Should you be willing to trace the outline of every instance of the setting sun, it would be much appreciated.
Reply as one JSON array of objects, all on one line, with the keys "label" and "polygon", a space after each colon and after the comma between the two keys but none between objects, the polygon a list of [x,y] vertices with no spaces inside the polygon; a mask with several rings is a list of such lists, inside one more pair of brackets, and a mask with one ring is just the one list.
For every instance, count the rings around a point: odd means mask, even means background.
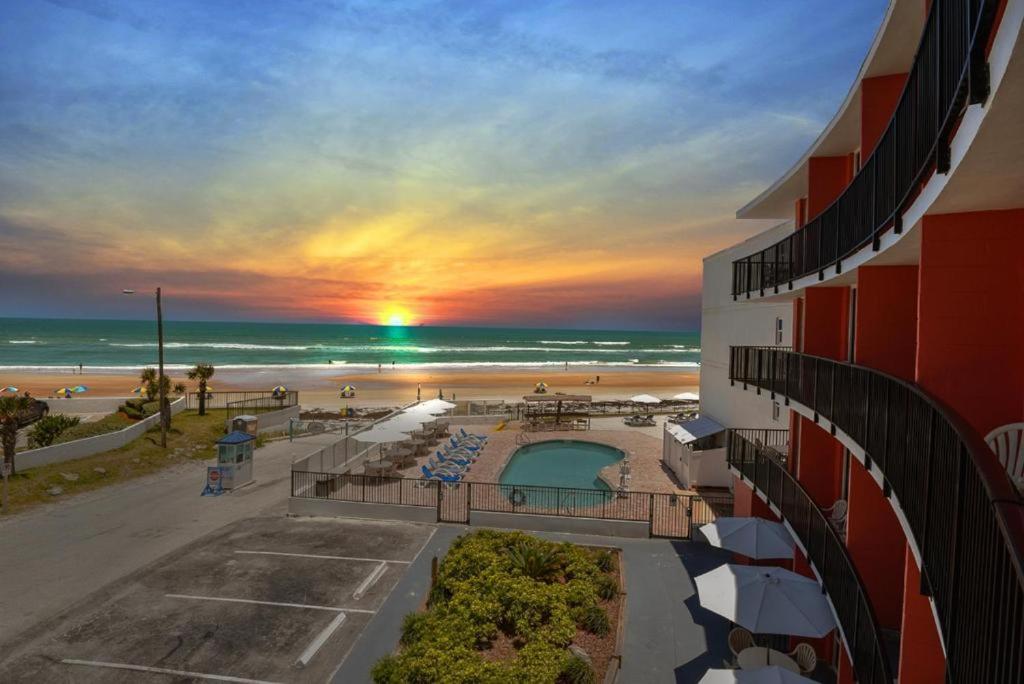
[{"label": "setting sun", "polygon": [[380,317],[380,321],[381,325],[396,327],[407,326],[411,324],[411,314],[405,309],[397,307],[389,307],[383,311]]}]

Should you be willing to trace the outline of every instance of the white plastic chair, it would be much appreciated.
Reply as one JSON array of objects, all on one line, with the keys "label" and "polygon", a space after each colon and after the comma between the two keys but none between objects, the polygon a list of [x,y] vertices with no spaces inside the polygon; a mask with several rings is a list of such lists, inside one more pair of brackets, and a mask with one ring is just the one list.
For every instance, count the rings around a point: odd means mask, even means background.
[{"label": "white plastic chair", "polygon": [[1019,491],[1024,492],[1024,423],[1011,423],[995,429],[986,436],[985,441],[997,456],[1000,462]]},{"label": "white plastic chair", "polygon": [[830,507],[822,509],[822,512],[828,516],[830,523],[841,536],[845,534],[845,528],[848,509],[848,502],[843,499],[839,499]]}]

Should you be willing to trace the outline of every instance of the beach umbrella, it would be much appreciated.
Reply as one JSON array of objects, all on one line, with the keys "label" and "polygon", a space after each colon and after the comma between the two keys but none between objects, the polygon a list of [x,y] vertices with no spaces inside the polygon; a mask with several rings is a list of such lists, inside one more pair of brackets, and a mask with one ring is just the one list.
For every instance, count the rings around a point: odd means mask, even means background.
[{"label": "beach umbrella", "polygon": [[88,387],[83,385],[79,385],[71,389],[72,392],[79,393],[84,392],[88,390]]},{"label": "beach umbrella", "polygon": [[779,666],[767,666],[754,669],[710,669],[699,682],[699,684],[812,684],[814,680],[809,679]]},{"label": "beach umbrella", "polygon": [[18,393],[18,388],[14,386],[8,386],[3,389],[4,392]]},{"label": "beach umbrella", "polygon": [[342,397],[349,396],[353,396],[357,388],[353,385],[346,385],[341,388],[340,392]]},{"label": "beach umbrella", "polygon": [[701,526],[700,530],[712,546],[732,551],[754,559],[792,559],[794,554],[794,543],[785,526],[780,523],[757,517],[721,517],[712,522]]},{"label": "beach umbrella", "polygon": [[657,404],[662,403],[660,399],[649,394],[640,394],[630,398],[630,401],[635,403],[650,404]]},{"label": "beach umbrella", "polygon": [[353,434],[352,437],[358,441],[378,444],[387,443],[402,442],[410,439],[409,435],[392,426],[387,426],[383,424],[379,424],[365,431]]},{"label": "beach umbrella", "polygon": [[63,387],[53,391],[57,395],[65,395],[69,394],[74,390],[71,388]]},{"label": "beach umbrella", "polygon": [[674,400],[689,401],[699,401],[699,394],[692,392],[685,392],[678,394],[673,397]]},{"label": "beach umbrella", "polygon": [[276,397],[283,396],[287,392],[287,388],[282,385],[278,385],[272,389],[272,394]]},{"label": "beach umbrella", "polygon": [[755,633],[788,635],[819,638],[834,630],[835,622],[827,602],[817,581],[779,567],[725,564],[694,579],[702,606]]},{"label": "beach umbrella", "polygon": [[138,386],[131,390],[131,393],[136,394],[141,394],[142,390],[142,386]]}]

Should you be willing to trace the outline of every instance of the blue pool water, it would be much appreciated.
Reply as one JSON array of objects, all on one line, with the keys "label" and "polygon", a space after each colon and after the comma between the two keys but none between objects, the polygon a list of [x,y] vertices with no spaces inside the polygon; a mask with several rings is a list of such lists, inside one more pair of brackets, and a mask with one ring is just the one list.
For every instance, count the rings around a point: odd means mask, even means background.
[{"label": "blue pool water", "polygon": [[[614,447],[588,442],[569,440],[551,440],[527,445],[520,448],[512,455],[500,476],[500,484],[505,485],[559,487],[601,491],[597,498],[610,498],[611,489],[598,475],[600,470],[623,459],[625,453]],[[523,489],[529,504],[538,506],[559,505],[554,501],[547,501],[554,493]]]}]

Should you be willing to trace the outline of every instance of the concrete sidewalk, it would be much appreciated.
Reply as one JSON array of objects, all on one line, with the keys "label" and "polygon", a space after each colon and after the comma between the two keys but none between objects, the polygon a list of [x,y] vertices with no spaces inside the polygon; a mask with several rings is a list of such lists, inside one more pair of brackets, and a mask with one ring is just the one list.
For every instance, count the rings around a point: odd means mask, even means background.
[{"label": "concrete sidewalk", "polygon": [[31,637],[39,624],[66,611],[91,593],[232,521],[263,514],[285,514],[290,488],[290,465],[293,459],[322,446],[306,440],[275,442],[255,452],[255,484],[218,497],[201,497],[207,465],[213,465],[213,461],[191,463],[81,495],[0,520],[0,576],[3,586],[0,597],[0,652],[8,652],[11,647]]},{"label": "concrete sidewalk", "polygon": [[[727,643],[729,622],[699,606],[692,578],[729,561],[731,554],[700,543],[658,539],[636,540],[611,537],[546,533],[530,533],[546,539],[622,548],[627,597],[624,652],[619,682],[697,682],[709,668],[721,667],[731,656]],[[385,603],[367,626],[331,680],[336,684],[371,681],[370,671],[377,660],[395,649],[400,636],[403,617],[421,606],[429,589],[430,562],[433,556],[442,557],[456,536],[473,530],[464,526],[440,525],[438,531],[424,548]]]}]

